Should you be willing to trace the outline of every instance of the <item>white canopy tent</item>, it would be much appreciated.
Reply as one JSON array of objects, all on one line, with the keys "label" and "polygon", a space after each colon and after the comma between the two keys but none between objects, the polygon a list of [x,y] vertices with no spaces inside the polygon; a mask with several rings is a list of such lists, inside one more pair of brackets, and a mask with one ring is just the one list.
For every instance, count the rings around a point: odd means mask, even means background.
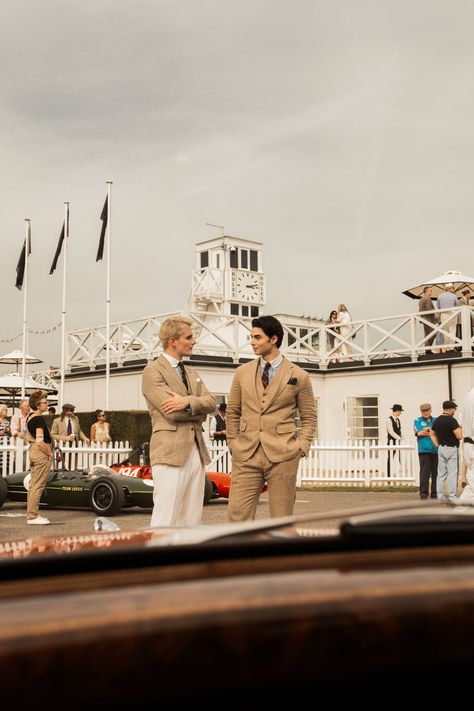
[{"label": "white canopy tent", "polygon": [[457,297],[461,296],[464,289],[468,288],[474,292],[474,278],[464,274],[458,271],[450,270],[439,276],[432,279],[428,279],[420,285],[412,287],[402,292],[404,294],[414,299],[421,298],[422,293],[425,286],[433,286],[433,297],[436,297],[445,290],[446,284],[453,284]]}]

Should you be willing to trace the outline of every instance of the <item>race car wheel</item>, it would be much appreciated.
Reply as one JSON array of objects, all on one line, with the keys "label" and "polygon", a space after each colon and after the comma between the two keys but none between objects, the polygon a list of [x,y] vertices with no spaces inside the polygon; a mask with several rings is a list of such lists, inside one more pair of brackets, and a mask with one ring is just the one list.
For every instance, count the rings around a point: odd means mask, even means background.
[{"label": "race car wheel", "polygon": [[6,481],[2,475],[0,475],[0,507],[4,504],[7,498],[7,485]]},{"label": "race car wheel", "polygon": [[122,509],[124,502],[124,492],[121,486],[114,478],[107,476],[103,476],[94,481],[90,489],[89,500],[90,505],[93,511],[99,515],[108,516],[115,515]]},{"label": "race car wheel", "polygon": [[212,482],[206,475],[205,478],[204,499],[204,505],[206,505],[210,502],[213,497],[213,489]]}]

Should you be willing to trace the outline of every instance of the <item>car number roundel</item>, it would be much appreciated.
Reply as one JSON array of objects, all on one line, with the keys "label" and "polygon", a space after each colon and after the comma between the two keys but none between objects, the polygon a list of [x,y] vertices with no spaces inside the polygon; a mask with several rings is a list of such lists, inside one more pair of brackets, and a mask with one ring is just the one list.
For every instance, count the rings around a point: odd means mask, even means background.
[{"label": "car number roundel", "polygon": [[29,473],[24,477],[23,482],[23,484],[24,488],[28,491],[30,486],[31,478],[31,473]]}]

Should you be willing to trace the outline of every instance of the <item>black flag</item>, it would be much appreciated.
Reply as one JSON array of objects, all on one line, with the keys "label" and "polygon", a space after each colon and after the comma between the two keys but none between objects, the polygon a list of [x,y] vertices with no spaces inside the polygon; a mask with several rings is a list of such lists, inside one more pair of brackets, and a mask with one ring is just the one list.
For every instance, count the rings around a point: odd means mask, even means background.
[{"label": "black flag", "polygon": [[100,218],[102,222],[102,225],[99,244],[96,258],[96,262],[103,259],[104,248],[106,231],[108,219],[108,197],[107,195]]},{"label": "black flag", "polygon": [[58,260],[62,250],[62,246],[64,241],[65,227],[64,222],[63,224],[59,240],[54,257],[50,270],[49,274],[52,275],[56,269]]},{"label": "black flag", "polygon": [[32,254],[31,253],[31,235],[30,228],[28,228],[28,239],[25,238],[24,244],[19,259],[16,270],[16,280],[15,285],[20,291],[23,285],[25,268],[26,260],[26,254],[27,242],[28,244],[28,255]]},{"label": "black flag", "polygon": [[[64,240],[65,236],[65,231],[66,219],[63,224],[60,236],[56,250],[50,270],[49,274],[52,275],[56,269],[58,260],[61,253]],[[67,233],[69,237],[69,206],[67,206],[67,211],[66,213],[67,225],[68,226]]]}]

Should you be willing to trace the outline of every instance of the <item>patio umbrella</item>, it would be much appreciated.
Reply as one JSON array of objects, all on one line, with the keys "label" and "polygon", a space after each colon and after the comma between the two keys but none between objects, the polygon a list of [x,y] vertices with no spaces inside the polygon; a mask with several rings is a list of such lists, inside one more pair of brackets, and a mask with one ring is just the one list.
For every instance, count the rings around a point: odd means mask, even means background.
[{"label": "patio umbrella", "polygon": [[[23,382],[22,376],[18,373],[13,373],[0,376],[0,392],[6,392],[13,395],[13,408],[15,405],[16,396],[21,393]],[[29,377],[25,377],[25,391],[32,392],[39,390],[46,392],[54,392],[53,388],[45,386],[41,384]]]},{"label": "patio umbrella", "polygon": [[[17,371],[19,367],[23,360],[23,352],[19,350],[15,350],[0,357],[0,363],[5,364],[12,364],[16,365]],[[42,360],[34,356],[26,354],[25,359],[26,364],[31,364],[44,362]]]},{"label": "patio umbrella", "polygon": [[402,292],[404,294],[414,299],[420,298],[425,286],[433,286],[433,297],[436,297],[445,290],[445,285],[449,283],[453,284],[455,292],[460,297],[464,289],[469,288],[472,292],[474,289],[474,278],[457,271],[450,270],[440,276],[424,281],[421,285],[415,286]]}]

